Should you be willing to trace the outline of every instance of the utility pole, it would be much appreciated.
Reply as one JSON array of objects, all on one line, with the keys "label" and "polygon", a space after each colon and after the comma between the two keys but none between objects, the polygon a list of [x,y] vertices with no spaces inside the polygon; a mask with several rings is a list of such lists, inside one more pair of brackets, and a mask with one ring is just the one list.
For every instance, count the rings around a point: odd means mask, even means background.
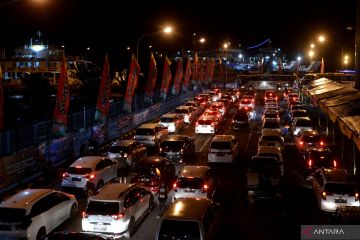
[{"label": "utility pole", "polygon": [[355,82],[355,88],[359,90],[360,90],[360,0],[357,0],[356,20],[355,33],[355,73],[356,77]]}]

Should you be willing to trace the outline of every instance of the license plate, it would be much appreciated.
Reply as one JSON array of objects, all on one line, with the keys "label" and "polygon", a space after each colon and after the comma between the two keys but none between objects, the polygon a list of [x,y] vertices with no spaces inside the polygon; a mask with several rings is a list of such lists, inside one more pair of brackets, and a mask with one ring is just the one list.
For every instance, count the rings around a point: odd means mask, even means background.
[{"label": "license plate", "polygon": [[76,181],[80,182],[81,180],[81,178],[79,177],[72,177],[72,181]]},{"label": "license plate", "polygon": [[347,203],[347,199],[335,199],[335,203]]},{"label": "license plate", "polygon": [[194,192],[196,191],[193,189],[186,189],[185,192],[195,193]]},{"label": "license plate", "polygon": [[94,228],[95,231],[105,231],[106,230],[106,226],[102,225],[95,225]]},{"label": "license plate", "polygon": [[149,179],[141,179],[142,182],[149,182],[151,180]]}]

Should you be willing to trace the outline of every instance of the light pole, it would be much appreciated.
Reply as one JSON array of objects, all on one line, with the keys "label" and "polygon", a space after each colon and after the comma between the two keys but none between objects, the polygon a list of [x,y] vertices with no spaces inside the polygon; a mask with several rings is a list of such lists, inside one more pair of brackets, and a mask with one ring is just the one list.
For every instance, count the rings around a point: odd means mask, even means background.
[{"label": "light pole", "polygon": [[[226,66],[225,71],[225,84],[224,88],[226,88],[227,80],[227,69],[228,61],[228,57],[226,57],[226,63],[225,68]],[[229,47],[229,43],[224,43],[223,47],[226,49]]]},{"label": "light pole", "polygon": [[309,56],[310,63],[311,65],[312,58],[314,55],[315,54],[313,50],[310,50],[308,54]]},{"label": "light pole", "polygon": [[172,32],[172,28],[168,26],[169,27],[164,28],[163,30],[149,33],[144,34],[140,36],[137,42],[136,55],[137,60],[139,63],[139,59],[138,55],[139,49],[138,51],[139,47],[140,41],[145,37],[158,34],[163,32],[167,34],[171,33]]}]

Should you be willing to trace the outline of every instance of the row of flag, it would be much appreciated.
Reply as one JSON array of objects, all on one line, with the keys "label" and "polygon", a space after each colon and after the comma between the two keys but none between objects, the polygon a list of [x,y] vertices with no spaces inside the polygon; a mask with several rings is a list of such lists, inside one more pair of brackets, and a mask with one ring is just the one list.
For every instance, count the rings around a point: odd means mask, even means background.
[{"label": "row of flag", "polygon": [[[193,65],[191,63],[189,58],[186,62],[185,74],[183,71],[183,61],[178,59],[174,78],[173,79],[173,94],[178,95],[181,90],[187,90],[190,79],[212,81],[215,63],[214,59],[207,60],[205,64],[201,64],[198,59],[197,53],[195,53]],[[53,132],[54,134],[63,136],[66,132],[67,122],[67,116],[70,100],[69,88],[68,87],[66,63],[65,57],[63,56],[60,76],[59,80],[57,96],[53,119]],[[106,120],[110,107],[111,84],[110,75],[110,70],[108,57],[106,54],[102,71],[100,87],[96,106],[95,121],[103,124]],[[124,110],[131,113],[132,100],[137,87],[140,70],[140,67],[134,54],[133,54],[131,59],[130,68],[127,79],[127,84],[124,99]],[[158,74],[157,71],[157,64],[154,56],[151,52],[150,62],[146,84],[145,95],[145,100],[152,104],[152,100],[155,89]],[[171,65],[172,63],[166,55],[164,63],[162,79],[160,90],[160,97],[164,100],[166,99],[172,79]],[[220,72],[222,72],[221,61],[219,65],[221,69]]]}]

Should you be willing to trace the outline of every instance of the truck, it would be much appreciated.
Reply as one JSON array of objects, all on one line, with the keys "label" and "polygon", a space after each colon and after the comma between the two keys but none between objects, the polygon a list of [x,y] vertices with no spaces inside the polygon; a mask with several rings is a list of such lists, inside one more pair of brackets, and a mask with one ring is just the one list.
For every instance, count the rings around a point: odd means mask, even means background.
[{"label": "truck", "polygon": [[247,180],[247,188],[248,196],[247,196],[249,204],[254,204],[260,200],[277,200],[281,199],[282,194],[283,176],[283,162],[278,160],[275,156],[263,156],[257,155],[252,157],[249,166],[246,176]]}]

